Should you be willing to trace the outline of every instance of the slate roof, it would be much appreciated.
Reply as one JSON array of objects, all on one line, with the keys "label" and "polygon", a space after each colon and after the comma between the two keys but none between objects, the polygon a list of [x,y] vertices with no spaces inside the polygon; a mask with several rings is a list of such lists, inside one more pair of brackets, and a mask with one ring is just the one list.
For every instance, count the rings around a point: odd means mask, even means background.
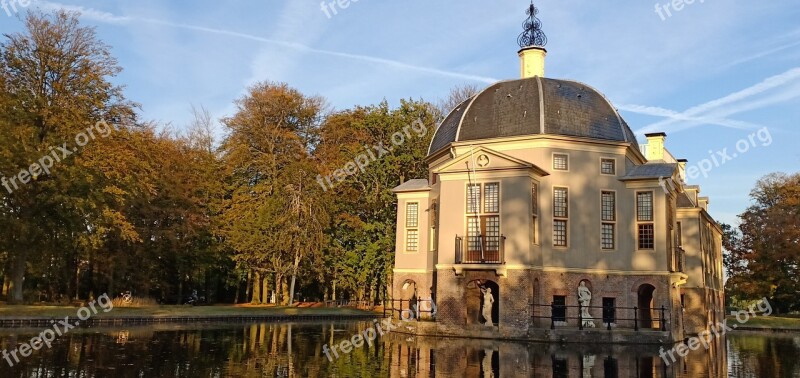
[{"label": "slate roof", "polygon": [[391,190],[396,193],[399,192],[420,191],[429,190],[431,189],[428,183],[428,179],[412,179]]},{"label": "slate roof", "polygon": [[654,179],[670,177],[673,175],[678,166],[677,164],[665,163],[647,163],[647,164],[636,166],[629,170],[625,176],[620,179],[620,181],[646,179]]},{"label": "slate roof", "polygon": [[429,149],[429,154],[436,152],[453,142],[529,135],[550,134],[581,137],[611,141],[630,142],[638,150],[639,146],[632,131],[606,97],[590,86],[578,82],[535,77],[496,83],[458,106],[450,113],[437,130]]}]

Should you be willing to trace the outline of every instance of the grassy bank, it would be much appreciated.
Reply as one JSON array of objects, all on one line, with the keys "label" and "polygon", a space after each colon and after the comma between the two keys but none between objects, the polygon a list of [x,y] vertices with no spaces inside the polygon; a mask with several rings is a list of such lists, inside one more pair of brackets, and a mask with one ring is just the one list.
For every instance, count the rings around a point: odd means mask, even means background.
[{"label": "grassy bank", "polygon": [[800,318],[780,317],[757,317],[749,319],[745,324],[739,324],[735,317],[729,315],[728,320],[728,324],[731,325],[735,324],[739,325],[739,328],[752,329],[775,330],[795,330],[800,332]]},{"label": "grassy bank", "polygon": [[[344,316],[352,315],[354,316],[372,314],[369,312],[346,308],[305,307],[301,308],[293,307],[258,306],[240,305],[236,306],[230,305],[222,305],[218,306],[157,306],[135,307],[115,307],[110,311],[106,313],[98,306],[99,313],[95,317],[108,318],[137,317],[185,317],[200,316],[204,317],[213,316],[258,316],[269,315],[284,316],[288,315]],[[74,317],[79,307],[61,306],[16,306],[0,305],[0,318],[6,319],[21,318],[54,318],[69,316]]]}]

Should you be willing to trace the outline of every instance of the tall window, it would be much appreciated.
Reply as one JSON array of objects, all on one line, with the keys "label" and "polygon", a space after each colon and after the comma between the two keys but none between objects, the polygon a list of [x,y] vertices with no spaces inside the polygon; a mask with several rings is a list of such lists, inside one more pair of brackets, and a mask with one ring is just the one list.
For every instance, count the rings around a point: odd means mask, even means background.
[{"label": "tall window", "polygon": [[414,202],[406,204],[406,252],[417,252],[419,249],[419,203]]},{"label": "tall window", "polygon": [[653,214],[654,210],[653,205],[653,192],[637,192],[637,216],[638,238],[638,249],[643,250],[651,250],[655,248],[654,222],[653,224],[654,218]]},{"label": "tall window", "polygon": [[616,209],[616,204],[615,193],[610,191],[603,191],[601,194],[601,245],[602,249],[610,250],[615,248]]},{"label": "tall window", "polygon": [[569,168],[569,158],[567,154],[554,154],[553,157],[553,170],[567,171]]},{"label": "tall window", "polygon": [[603,323],[607,324],[616,322],[616,298],[603,298],[602,302],[603,308]]},{"label": "tall window", "polygon": [[601,174],[608,175],[615,175],[616,173],[616,163],[615,159],[601,159]]},{"label": "tall window", "polygon": [[501,241],[500,228],[500,183],[487,183],[485,184],[472,184],[467,186],[467,255],[464,262],[500,262],[500,245]]},{"label": "tall window", "polygon": [[537,236],[538,228],[538,217],[539,211],[538,196],[539,192],[538,185],[539,184],[533,183],[531,189],[531,198],[532,220],[531,227],[532,235],[532,239],[534,244],[538,243],[538,234]]},{"label": "tall window", "polygon": [[568,188],[555,187],[554,190],[554,194],[553,199],[554,206],[553,239],[554,246],[561,247],[566,247],[568,244],[568,227],[569,209]]}]

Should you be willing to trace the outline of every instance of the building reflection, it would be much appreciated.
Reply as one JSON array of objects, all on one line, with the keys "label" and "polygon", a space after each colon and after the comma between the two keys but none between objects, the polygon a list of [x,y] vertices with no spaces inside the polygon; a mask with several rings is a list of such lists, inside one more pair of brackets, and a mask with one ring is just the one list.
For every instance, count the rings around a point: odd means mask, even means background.
[{"label": "building reflection", "polygon": [[[392,332],[344,353],[327,357],[323,346],[339,345],[374,326],[372,322],[325,324],[266,324],[213,326],[197,329],[186,327],[154,327],[78,330],[57,340],[50,349],[36,353],[12,368],[0,363],[0,377],[38,377],[42,371],[59,371],[60,376],[89,377],[113,376],[121,370],[128,376],[163,377],[215,376],[220,377],[377,377],[403,378],[412,377],[570,377],[642,377],[727,377],[730,362],[730,375],[735,377],[764,376],[800,376],[800,338],[758,335],[734,335],[727,340],[713,339],[709,349],[702,348],[668,365],[660,356],[662,349],[658,346],[641,346],[513,343],[487,340],[421,337]],[[31,337],[10,331],[8,335],[0,334],[0,343],[6,348]]]}]

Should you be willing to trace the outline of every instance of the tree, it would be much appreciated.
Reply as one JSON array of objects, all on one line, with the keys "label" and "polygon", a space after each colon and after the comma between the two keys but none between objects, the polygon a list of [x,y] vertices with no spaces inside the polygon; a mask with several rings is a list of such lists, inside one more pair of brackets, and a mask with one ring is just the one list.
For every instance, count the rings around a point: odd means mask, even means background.
[{"label": "tree", "polygon": [[429,103],[422,101],[402,101],[398,108],[390,109],[387,103],[340,112],[329,117],[322,128],[321,141],[315,153],[325,176],[330,176],[349,163],[369,155],[364,148],[375,150],[375,146],[391,147],[391,153],[373,159],[359,172],[332,186],[326,192],[331,215],[336,213],[328,230],[328,244],[324,255],[326,272],[320,272],[331,285],[328,292],[335,292],[337,286],[353,293],[358,300],[376,300],[390,279],[394,256],[396,224],[396,198],[390,190],[411,178],[427,178],[427,167],[424,161],[433,134],[436,114]]},{"label": "tree", "polygon": [[800,309],[800,174],[790,175],[775,173],[761,179],[751,193],[751,197],[754,203],[741,215],[740,236],[728,227],[725,234],[725,247],[728,252],[725,263],[730,276],[727,286],[730,291],[747,299],[767,297],[779,314]]},{"label": "tree", "polygon": [[448,96],[438,102],[437,107],[440,116],[438,121],[442,120],[459,105],[468,99],[480,93],[479,87],[473,84],[464,84],[451,88]]},{"label": "tree", "polygon": [[[254,292],[261,287],[261,276],[271,273],[275,275],[275,286],[279,300],[292,302],[294,293],[283,295],[289,288],[284,280],[290,274],[294,283],[304,255],[318,248],[322,227],[318,224],[325,219],[324,207],[317,206],[316,190],[311,183],[316,174],[315,169],[310,162],[310,154],[317,142],[319,128],[326,102],[320,97],[308,97],[285,84],[268,82],[254,85],[245,97],[237,101],[237,114],[222,121],[230,133],[223,143],[222,150],[228,184],[226,199],[219,224],[221,234],[234,253],[233,258],[242,267],[252,270],[255,276]],[[266,302],[267,293],[262,291],[263,300],[254,295],[253,302],[258,303]]]},{"label": "tree", "polygon": [[0,47],[0,75],[2,79],[0,110],[2,133],[0,140],[0,170],[11,178],[21,172],[18,181],[6,187],[2,204],[2,222],[7,228],[3,235],[5,247],[10,256],[10,303],[20,303],[23,299],[23,284],[29,260],[48,250],[60,250],[90,243],[87,238],[92,231],[106,226],[119,230],[129,229],[131,224],[108,204],[118,199],[118,193],[97,183],[105,182],[104,172],[96,168],[113,158],[92,153],[100,143],[91,143],[80,150],[73,150],[74,155],[45,172],[30,167],[64,146],[89,127],[101,121],[120,127],[134,122],[133,104],[126,101],[120,88],[110,83],[109,79],[121,72],[108,47],[97,39],[94,29],[80,26],[76,14],[62,11],[51,15],[29,12],[25,19],[26,32],[5,35],[6,40]]}]

